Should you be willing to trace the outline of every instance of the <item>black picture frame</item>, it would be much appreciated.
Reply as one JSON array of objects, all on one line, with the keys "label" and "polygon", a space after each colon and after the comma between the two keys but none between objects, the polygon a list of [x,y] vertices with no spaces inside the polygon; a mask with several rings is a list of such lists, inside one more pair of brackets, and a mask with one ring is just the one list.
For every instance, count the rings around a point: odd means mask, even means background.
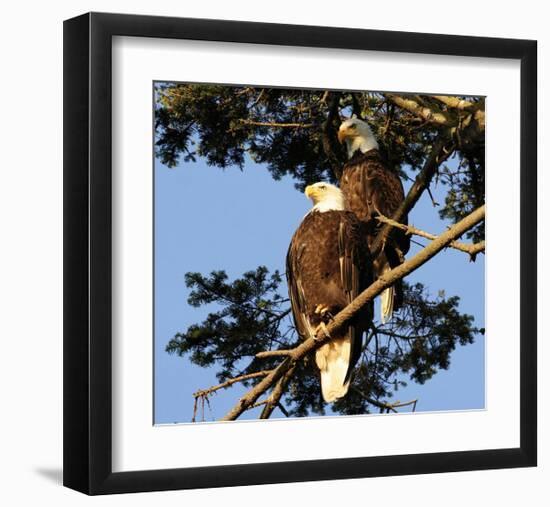
[{"label": "black picture frame", "polygon": [[[537,325],[536,307],[537,135],[537,41],[243,22],[95,13],[88,13],[64,22],[64,403],[64,486],[92,495],[103,494],[244,485],[534,466],[537,462],[536,349]],[[111,463],[113,438],[111,432],[111,279],[111,112],[112,36],[188,39],[308,47],[315,47],[514,59],[521,61],[521,123],[520,210],[521,236],[520,259],[520,446],[516,448],[270,463],[229,465],[179,469],[148,470],[113,473]]]}]

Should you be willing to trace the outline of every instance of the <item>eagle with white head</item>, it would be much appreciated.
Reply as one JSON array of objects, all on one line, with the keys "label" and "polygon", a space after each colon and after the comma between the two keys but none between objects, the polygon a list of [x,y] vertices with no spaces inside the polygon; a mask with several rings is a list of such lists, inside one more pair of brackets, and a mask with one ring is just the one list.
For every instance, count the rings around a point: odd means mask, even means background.
[{"label": "eagle with white head", "polygon": [[[351,211],[346,210],[344,196],[338,187],[328,183],[320,182],[306,187],[304,194],[313,201],[313,207],[305,216],[293,236],[287,253],[286,272],[290,301],[296,330],[302,339],[313,337],[321,326],[326,332],[326,323],[371,284],[373,280],[370,252],[363,229],[364,225]],[[318,347],[315,352],[315,362],[320,372],[322,396],[326,402],[332,402],[346,395],[353,370],[361,354],[363,335],[370,327],[372,320],[372,303],[331,336],[330,340]]]},{"label": "eagle with white head", "polygon": [[[376,215],[392,216],[404,199],[404,191],[402,183],[398,175],[388,167],[380,152],[377,140],[368,124],[354,116],[341,124],[338,133],[338,140],[346,146],[348,159],[343,168],[339,184],[349,208],[365,224],[369,243],[372,243],[380,228],[380,224],[376,219]],[[373,263],[375,274],[378,277],[402,263],[410,247],[410,238],[403,231],[394,228],[387,239],[381,252]],[[381,318],[383,323],[390,319],[394,311],[400,308],[403,298],[402,284],[399,280],[395,285],[385,290],[381,296]],[[407,216],[402,220],[407,225]]]}]

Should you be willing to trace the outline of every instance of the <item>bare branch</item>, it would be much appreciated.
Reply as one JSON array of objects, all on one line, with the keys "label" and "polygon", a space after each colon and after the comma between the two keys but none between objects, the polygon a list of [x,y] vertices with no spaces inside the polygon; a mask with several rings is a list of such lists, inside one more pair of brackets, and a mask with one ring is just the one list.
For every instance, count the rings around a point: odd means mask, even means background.
[{"label": "bare branch", "polygon": [[482,206],[444,232],[414,256],[402,264],[389,271],[379,278],[333,318],[326,328],[328,337],[321,331],[307,339],[295,348],[291,352],[277,367],[269,372],[258,384],[242,397],[236,405],[224,416],[221,420],[235,420],[245,411],[256,402],[261,395],[282,378],[290,369],[295,367],[296,363],[322,344],[329,340],[334,333],[384,290],[420,267],[467,231],[485,219],[485,206]]},{"label": "bare branch", "polygon": [[432,206],[434,207],[438,207],[439,205],[439,203],[435,200],[431,190],[429,185],[426,190],[427,191],[431,201],[432,201]]},{"label": "bare branch", "polygon": [[[376,219],[383,223],[389,224],[396,228],[403,230],[409,234],[413,234],[428,239],[433,240],[437,238],[437,236],[414,227],[414,226],[402,224],[396,221],[379,214]],[[471,256],[471,260],[475,261],[475,258],[478,253],[485,251],[485,240],[477,243],[471,243],[469,244],[457,241],[453,241],[448,245],[451,247],[469,254]]]},{"label": "bare branch", "polygon": [[285,417],[289,417],[290,415],[289,413],[281,403],[279,402],[277,405],[277,406],[285,416]]},{"label": "bare branch", "polygon": [[288,356],[292,351],[293,350],[272,350],[268,351],[264,351],[257,353],[255,357],[260,359],[265,358],[284,356]]},{"label": "bare branch", "polygon": [[242,375],[228,380],[222,383],[203,390],[198,390],[193,394],[194,398],[204,397],[209,395],[218,390],[226,388],[236,383],[244,381],[255,378],[266,376],[274,370],[264,370],[262,371],[256,372]]},{"label": "bare branch", "polygon": [[261,126],[279,128],[311,128],[316,125],[312,123],[293,123],[265,122],[246,119],[240,119],[239,122],[246,125],[257,126]]},{"label": "bare branch", "polygon": [[262,88],[260,92],[254,101],[249,107],[249,109],[251,109],[257,105],[261,100],[263,97],[265,92],[265,88]]},{"label": "bare branch", "polygon": [[401,408],[412,405],[413,407],[412,411],[415,411],[418,399],[411,400],[407,402],[403,402],[397,401],[393,403],[389,403],[384,401],[380,401],[370,397],[363,393],[362,391],[355,387],[353,387],[353,390],[366,400],[368,403],[373,405],[381,409],[381,413],[384,411],[397,413],[397,408]]},{"label": "bare branch", "polygon": [[389,404],[388,403],[388,408],[394,409],[399,408],[407,407],[412,405],[412,412],[415,412],[418,399],[415,399],[405,402],[396,401],[396,402]]},{"label": "bare branch", "polygon": [[266,399],[255,403],[249,407],[249,410],[256,408],[260,406],[262,406],[268,403],[268,399]]}]

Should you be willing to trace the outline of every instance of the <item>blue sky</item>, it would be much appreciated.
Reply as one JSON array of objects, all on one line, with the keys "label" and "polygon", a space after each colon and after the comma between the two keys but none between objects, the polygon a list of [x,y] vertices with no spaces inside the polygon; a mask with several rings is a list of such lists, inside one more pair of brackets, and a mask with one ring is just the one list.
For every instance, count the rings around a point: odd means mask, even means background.
[{"label": "blue sky", "polygon": [[[294,188],[294,181],[288,178],[275,182],[264,167],[249,163],[244,169],[230,168],[223,171],[198,161],[170,169],[157,162],[155,166],[155,242],[155,423],[189,422],[192,415],[194,391],[217,383],[213,370],[196,367],[183,358],[165,353],[165,345],[177,332],[185,330],[190,324],[202,321],[211,308],[191,308],[186,301],[189,292],[184,283],[184,274],[189,271],[207,273],[216,269],[225,269],[231,279],[261,264],[284,271],[284,260],[289,240],[304,214],[310,209],[310,202]],[[475,344],[457,348],[452,355],[451,369],[439,372],[423,386],[411,382],[393,398],[402,400],[419,398],[417,410],[445,410],[482,408],[484,404],[484,338],[477,337]],[[477,326],[484,327],[484,256],[479,256],[475,263],[470,263],[466,254],[448,249],[407,278],[411,282],[420,281],[426,284],[434,295],[442,289],[449,295],[461,295],[461,311],[474,315]],[[428,197],[424,196],[410,215],[411,223],[428,231],[439,232],[443,225]],[[211,401],[212,414],[207,408],[205,415],[206,420],[216,419],[225,413],[244,391],[237,385],[213,397]],[[435,188],[435,198],[441,200],[444,190]],[[420,247],[412,246],[410,255]],[[257,416],[252,410],[247,416]]]},{"label": "blue sky", "polygon": [[[190,422],[193,411],[193,392],[217,384],[215,370],[196,367],[183,358],[165,352],[166,343],[178,332],[186,330],[189,325],[203,320],[212,307],[193,308],[186,303],[189,291],[184,284],[184,274],[190,270],[207,274],[216,269],[225,269],[230,279],[237,277],[261,264],[284,273],[284,261],[290,238],[304,215],[310,208],[310,201],[294,187],[294,181],[288,177],[276,182],[264,166],[248,162],[242,172],[235,166],[225,170],[208,166],[199,159],[171,169],[155,161],[155,376],[154,381],[155,403],[154,422],[158,424]],[[483,336],[477,336],[474,344],[458,348],[452,353],[450,370],[441,370],[423,386],[410,381],[394,395],[392,401],[418,398],[417,411],[477,409],[485,407],[485,345]],[[470,263],[467,254],[448,249],[406,278],[409,282],[422,281],[435,296],[439,290],[445,290],[446,296],[457,295],[461,296],[460,311],[474,315],[477,327],[484,327],[484,255],[480,255],[475,263]],[[428,196],[424,195],[409,216],[409,222],[422,229],[435,233],[444,229],[445,223],[441,221]],[[237,384],[213,396],[205,410],[205,420],[215,420],[224,415],[246,390]],[[436,201],[442,202],[446,190],[441,186],[432,190]],[[256,418],[258,409],[245,413],[246,418]],[[421,248],[413,245],[408,257]],[[272,417],[281,417],[282,413],[275,411]]]}]

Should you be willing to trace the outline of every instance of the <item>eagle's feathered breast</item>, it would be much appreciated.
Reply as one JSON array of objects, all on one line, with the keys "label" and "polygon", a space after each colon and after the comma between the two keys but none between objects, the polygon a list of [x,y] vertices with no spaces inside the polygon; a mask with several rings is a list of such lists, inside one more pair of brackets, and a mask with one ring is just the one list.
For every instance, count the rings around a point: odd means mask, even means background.
[{"label": "eagle's feathered breast", "polygon": [[[369,229],[369,234],[374,235],[379,225],[375,219],[376,215],[381,214],[388,217],[392,216],[404,199],[404,191],[402,183],[397,174],[387,168],[378,150],[374,149],[364,153],[357,151],[349,161],[344,165],[340,182],[340,187],[345,197],[348,206],[357,216],[361,220],[367,222]],[[403,231],[395,230],[392,234],[403,254],[408,252],[410,245],[410,239]],[[404,217],[403,222],[407,224],[407,217]]]}]

